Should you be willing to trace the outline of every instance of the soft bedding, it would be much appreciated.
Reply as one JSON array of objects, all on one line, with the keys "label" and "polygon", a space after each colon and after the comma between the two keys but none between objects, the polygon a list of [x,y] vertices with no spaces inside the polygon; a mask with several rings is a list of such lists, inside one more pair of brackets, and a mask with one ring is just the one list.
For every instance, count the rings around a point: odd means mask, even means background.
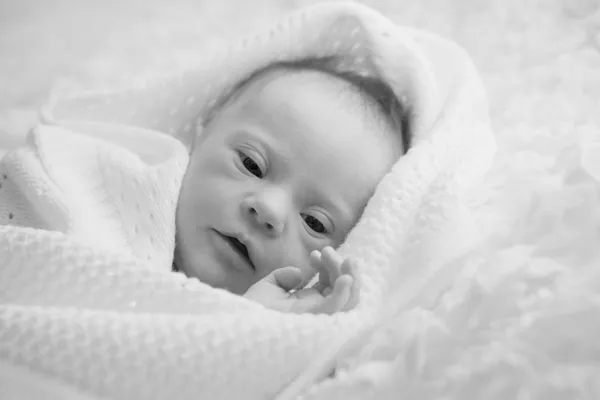
[{"label": "soft bedding", "polygon": [[[598,122],[594,107],[599,78],[594,66],[599,62],[593,40],[597,17],[593,3],[579,2],[558,3],[510,2],[492,6],[476,6],[469,2],[458,2],[470,18],[458,28],[451,23],[455,11],[407,2],[403,13],[396,9],[398,19],[410,19],[454,36],[469,49],[480,66],[492,100],[492,120],[496,127],[499,150],[483,184],[463,199],[466,209],[476,211],[474,224],[482,242],[475,248],[464,252],[452,261],[442,262],[444,269],[418,295],[400,292],[398,301],[388,301],[383,322],[348,344],[340,342],[343,352],[331,351],[300,375],[299,386],[305,398],[342,398],[365,393],[382,398],[398,398],[398,392],[412,398],[517,398],[597,398],[600,390],[594,380],[598,373],[597,345],[598,285]],[[324,375],[317,371],[324,365],[338,366],[335,378],[312,384]],[[526,20],[537,28],[529,30],[518,22]],[[378,6],[393,10],[392,4]],[[491,51],[483,46],[507,51]]]}]

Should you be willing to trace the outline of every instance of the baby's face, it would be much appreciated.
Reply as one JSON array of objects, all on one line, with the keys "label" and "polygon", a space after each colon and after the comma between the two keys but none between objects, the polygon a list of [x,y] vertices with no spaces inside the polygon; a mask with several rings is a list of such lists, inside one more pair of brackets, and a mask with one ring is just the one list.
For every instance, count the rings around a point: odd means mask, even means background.
[{"label": "baby's face", "polygon": [[[318,72],[282,73],[261,78],[247,86],[237,99],[223,109],[206,127],[192,154],[180,195],[177,216],[177,246],[175,258],[179,269],[209,285],[242,294],[252,285],[275,269],[290,266],[299,267],[307,279],[314,274],[309,262],[309,252],[327,246],[338,247],[357,221],[380,180],[402,153],[400,141],[391,139],[388,133],[371,131],[384,129],[381,122],[367,116],[365,111],[337,79]],[[242,246],[236,249],[236,241],[229,238],[236,238],[246,246],[247,256]]]}]

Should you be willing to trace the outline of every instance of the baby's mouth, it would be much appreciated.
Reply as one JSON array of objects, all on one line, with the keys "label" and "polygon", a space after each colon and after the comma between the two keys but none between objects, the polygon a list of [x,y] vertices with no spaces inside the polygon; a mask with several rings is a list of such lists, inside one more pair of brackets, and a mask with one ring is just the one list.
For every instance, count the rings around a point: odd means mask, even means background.
[{"label": "baby's mouth", "polygon": [[223,235],[233,246],[238,253],[245,258],[254,271],[256,269],[250,257],[249,252],[246,245],[245,245],[240,241],[237,238],[224,235]]}]

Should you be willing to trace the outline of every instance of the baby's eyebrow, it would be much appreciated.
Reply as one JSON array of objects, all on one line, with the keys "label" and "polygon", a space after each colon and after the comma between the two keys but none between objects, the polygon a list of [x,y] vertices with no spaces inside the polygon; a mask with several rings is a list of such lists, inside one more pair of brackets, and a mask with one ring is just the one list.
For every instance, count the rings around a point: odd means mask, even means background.
[{"label": "baby's eyebrow", "polygon": [[315,198],[319,200],[319,201],[325,209],[335,214],[335,220],[339,223],[335,225],[342,225],[346,223],[350,223],[352,219],[353,212],[349,204],[341,199],[337,199],[337,200],[324,190],[315,189],[311,194]]},{"label": "baby's eyebrow", "polygon": [[239,139],[250,140],[257,143],[267,151],[269,155],[277,153],[273,142],[266,134],[261,132],[260,129],[257,129],[250,126],[237,129],[234,135],[234,139],[239,140]]},{"label": "baby's eyebrow", "polygon": [[339,212],[341,216],[343,221],[349,221],[351,218],[353,213],[351,209],[346,202],[339,202],[331,201],[332,207],[337,210],[339,210]]}]

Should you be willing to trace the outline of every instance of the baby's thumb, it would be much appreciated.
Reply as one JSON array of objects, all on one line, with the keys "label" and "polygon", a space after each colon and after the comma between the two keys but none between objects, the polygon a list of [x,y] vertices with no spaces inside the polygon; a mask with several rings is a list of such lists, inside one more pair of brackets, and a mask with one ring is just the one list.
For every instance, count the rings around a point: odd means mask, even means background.
[{"label": "baby's thumb", "polygon": [[271,275],[274,283],[286,291],[290,291],[297,288],[302,282],[302,275],[300,269],[291,266],[275,270]]}]

